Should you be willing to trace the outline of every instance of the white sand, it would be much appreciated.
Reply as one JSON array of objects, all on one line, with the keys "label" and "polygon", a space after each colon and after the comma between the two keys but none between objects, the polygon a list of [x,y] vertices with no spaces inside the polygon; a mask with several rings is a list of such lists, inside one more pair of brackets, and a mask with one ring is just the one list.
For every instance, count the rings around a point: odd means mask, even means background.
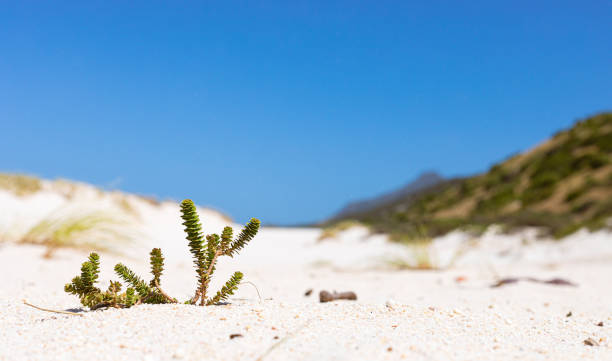
[{"label": "white sand", "polygon": [[[63,285],[78,273],[86,252],[66,249],[59,250],[51,260],[42,258],[45,247],[33,245],[0,244],[0,360],[167,360],[171,359],[200,360],[337,360],[405,359],[410,360],[612,360],[612,235],[604,232],[593,234],[581,232],[561,242],[535,242],[531,230],[512,236],[499,235],[494,229],[476,240],[458,231],[435,241],[429,252],[434,263],[445,269],[438,271],[395,271],[388,268],[387,260],[401,258],[411,263],[415,250],[388,243],[384,236],[369,236],[363,230],[353,229],[341,234],[339,239],[319,242],[320,229],[264,228],[239,257],[221,262],[212,286],[216,289],[235,270],[244,271],[246,280],[257,284],[263,300],[250,284],[243,284],[228,305],[205,307],[182,305],[141,305],[130,309],[83,312],[81,317],[43,312],[23,305],[21,299],[43,307],[62,310],[79,308],[78,299],[63,292]],[[101,253],[102,285],[117,277],[111,273],[115,262],[124,262],[145,277],[148,271],[147,260],[149,248],[161,246],[167,256],[167,266],[162,280],[167,292],[183,300],[192,294],[195,282],[191,261],[180,227],[177,205],[167,204],[158,209],[141,206],[139,226],[149,238],[138,238],[126,255]],[[531,276],[544,279],[559,277],[578,283],[578,288],[522,282],[498,288],[488,287],[502,276]],[[319,304],[317,294],[321,289],[356,292],[359,300]],[[202,210],[211,216],[203,219],[208,230],[222,226],[223,218],[212,211]],[[6,224],[10,209],[3,202],[0,218]],[[586,346],[583,341],[588,338],[595,340],[599,346]],[[313,288],[314,294],[305,298],[304,291]],[[243,336],[230,339],[231,333]]]}]

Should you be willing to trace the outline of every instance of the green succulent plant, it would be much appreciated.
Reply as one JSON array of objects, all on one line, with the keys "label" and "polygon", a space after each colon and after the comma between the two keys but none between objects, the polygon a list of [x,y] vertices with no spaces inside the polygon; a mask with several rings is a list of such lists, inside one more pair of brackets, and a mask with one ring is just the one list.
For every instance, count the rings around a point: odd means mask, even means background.
[{"label": "green succulent plant", "polygon": [[[225,227],[221,235],[211,234],[204,236],[196,207],[191,200],[184,200],[181,204],[181,216],[187,237],[189,249],[193,257],[197,279],[195,295],[184,303],[188,304],[211,305],[224,301],[234,294],[244,275],[240,272],[235,272],[219,291],[213,297],[208,297],[208,288],[219,257],[226,256],[233,257],[254,238],[260,228],[260,221],[252,218],[234,240],[232,227]],[[167,295],[161,287],[161,278],[164,267],[164,259],[161,249],[155,247],[150,253],[150,262],[153,278],[147,283],[121,262],[114,267],[115,272],[129,287],[122,293],[122,284],[116,281],[111,281],[107,290],[103,291],[96,286],[99,274],[100,260],[98,253],[91,253],[86,261],[81,265],[81,274],[73,278],[71,283],[65,285],[65,292],[78,296],[82,305],[88,307],[92,310],[105,307],[127,308],[142,303],[154,304],[177,303],[177,299]]]},{"label": "green succulent plant", "polygon": [[255,237],[260,227],[260,221],[252,218],[237,237],[233,240],[233,228],[225,227],[221,236],[214,234],[204,236],[201,230],[201,224],[194,203],[190,200],[184,200],[181,204],[181,210],[190,250],[193,257],[198,279],[198,283],[194,297],[188,302],[195,305],[199,300],[200,305],[211,305],[226,299],[234,293],[243,277],[242,272],[235,272],[215,296],[208,298],[207,293],[209,284],[215,269],[216,263],[220,257],[225,256],[233,257]]}]

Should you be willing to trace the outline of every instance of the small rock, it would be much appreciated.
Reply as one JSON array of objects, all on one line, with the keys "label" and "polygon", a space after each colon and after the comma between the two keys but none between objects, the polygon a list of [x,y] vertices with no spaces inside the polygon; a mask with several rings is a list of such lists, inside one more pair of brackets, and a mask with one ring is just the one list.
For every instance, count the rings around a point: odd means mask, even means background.
[{"label": "small rock", "polygon": [[311,289],[306,290],[304,294],[305,297],[307,297],[311,295],[313,291],[312,287]]},{"label": "small rock", "polygon": [[387,350],[388,352],[392,352],[393,350],[393,348],[392,347],[388,347]]},{"label": "small rock", "polygon": [[328,302],[335,300],[334,295],[331,293],[327,291],[321,291],[319,295],[320,301],[321,303]]},{"label": "small rock", "polygon": [[238,333],[234,334],[232,334],[228,337],[231,339],[233,339],[239,337],[243,337],[243,335]]},{"label": "small rock", "polygon": [[604,323],[603,322],[599,322],[597,325],[597,326],[602,327],[604,326]]},{"label": "small rock", "polygon": [[571,311],[567,313],[566,316],[567,317],[571,317],[572,316],[572,312]]},{"label": "small rock", "polygon": [[327,291],[323,290],[324,291],[321,291],[319,295],[320,301],[322,303],[328,302],[336,300],[357,300],[357,296],[354,292],[350,291],[338,293],[337,292],[331,293]]},{"label": "small rock", "polygon": [[591,338],[586,338],[588,339],[584,340],[584,344],[590,346],[599,346],[599,342]]}]

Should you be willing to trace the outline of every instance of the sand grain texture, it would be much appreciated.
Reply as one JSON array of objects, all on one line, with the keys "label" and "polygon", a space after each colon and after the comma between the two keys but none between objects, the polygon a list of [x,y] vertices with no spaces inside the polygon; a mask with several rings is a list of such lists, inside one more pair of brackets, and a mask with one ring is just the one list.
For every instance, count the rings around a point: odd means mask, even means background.
[{"label": "sand grain texture", "polygon": [[[475,360],[541,360],[612,359],[612,301],[608,278],[612,269],[609,262],[573,262],[552,267],[526,263],[496,266],[497,272],[515,275],[535,274],[544,278],[570,276],[580,287],[563,287],[522,282],[494,289],[489,288],[495,277],[485,268],[471,266],[442,271],[419,271],[355,270],[305,264],[275,265],[272,259],[262,268],[246,256],[241,268],[260,289],[264,299],[260,302],[254,289],[244,283],[230,304],[203,308],[189,305],[143,305],[121,310],[113,309],[82,313],[84,317],[47,313],[23,305],[20,300],[24,298],[37,305],[62,310],[79,308],[78,299],[63,293],[62,286],[76,273],[85,253],[63,249],[51,260],[41,258],[44,248],[37,246],[7,246],[0,248],[0,269],[4,282],[0,295],[0,360],[196,360],[256,360],[264,355],[264,360]],[[175,295],[188,295],[194,282],[191,268],[179,262],[168,265],[164,281]],[[342,301],[320,304],[315,294],[305,298],[306,288],[353,290],[359,295],[359,302]],[[109,270],[121,256],[102,254],[102,283],[113,277]],[[146,264],[132,260],[131,264],[144,276],[147,271]],[[218,273],[229,273],[237,264],[223,264]],[[596,340],[600,346],[586,346],[583,341],[589,338]],[[230,340],[230,334],[242,334]]]}]

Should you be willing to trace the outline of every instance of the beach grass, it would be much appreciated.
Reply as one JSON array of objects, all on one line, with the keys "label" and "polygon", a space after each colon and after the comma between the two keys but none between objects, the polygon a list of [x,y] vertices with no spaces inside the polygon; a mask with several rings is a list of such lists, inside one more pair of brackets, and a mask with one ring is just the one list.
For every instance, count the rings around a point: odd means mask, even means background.
[{"label": "beach grass", "polygon": [[39,191],[42,187],[42,182],[38,179],[34,177],[29,176],[20,174],[0,174],[0,189],[4,189],[15,194],[19,196],[23,196],[27,195],[32,194]]},{"label": "beach grass", "polygon": [[50,257],[57,248],[74,248],[103,251],[113,251],[118,244],[124,244],[132,239],[125,220],[104,212],[97,211],[83,214],[63,216],[58,218],[48,217],[41,220],[22,236],[18,243],[43,245],[47,247],[46,257]]},{"label": "beach grass", "polygon": [[337,237],[340,233],[354,227],[366,226],[364,224],[358,221],[352,220],[345,220],[340,222],[339,222],[323,228],[322,232],[318,239],[320,241],[327,239],[332,239]]}]

